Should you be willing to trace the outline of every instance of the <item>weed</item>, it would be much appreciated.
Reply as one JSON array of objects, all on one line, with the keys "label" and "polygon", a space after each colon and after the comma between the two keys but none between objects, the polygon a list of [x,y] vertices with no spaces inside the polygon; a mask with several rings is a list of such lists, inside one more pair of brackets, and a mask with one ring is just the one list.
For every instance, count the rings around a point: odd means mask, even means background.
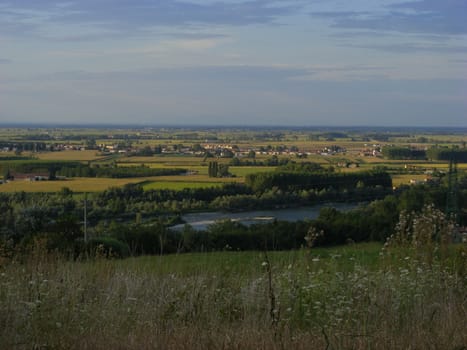
[{"label": "weed", "polygon": [[[316,348],[341,349],[460,348],[467,343],[467,335],[463,327],[465,319],[465,290],[466,276],[447,265],[439,264],[435,254],[432,263],[415,259],[417,254],[405,259],[411,248],[399,248],[402,259],[367,260],[362,257],[368,254],[373,255],[379,246],[359,245],[328,249],[312,248],[321,256],[319,261],[309,263],[307,251],[285,252],[269,252],[267,258],[259,252],[238,252],[208,253],[134,258],[119,260],[105,258],[70,262],[58,256],[50,256],[38,241],[27,259],[2,265],[0,272],[0,349],[50,348],[85,349],[130,348],[155,349],[239,349],[303,349]],[[458,254],[448,249],[448,257]]]}]

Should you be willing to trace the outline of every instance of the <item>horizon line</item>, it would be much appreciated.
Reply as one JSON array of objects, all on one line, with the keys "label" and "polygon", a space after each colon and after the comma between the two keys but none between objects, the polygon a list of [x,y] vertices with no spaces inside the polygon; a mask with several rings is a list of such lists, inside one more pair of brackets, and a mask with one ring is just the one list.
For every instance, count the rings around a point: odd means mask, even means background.
[{"label": "horizon line", "polygon": [[44,122],[0,122],[0,128],[11,127],[29,127],[38,128],[42,127],[53,128],[81,128],[85,129],[90,128],[132,128],[169,128],[178,129],[201,128],[217,129],[221,128],[228,129],[265,129],[269,128],[274,129],[299,129],[304,128],[308,129],[313,128],[322,128],[337,129],[341,128],[354,129],[358,128],[393,129],[441,129],[446,130],[457,129],[467,129],[467,125],[450,126],[434,125],[427,126],[413,125],[401,125],[399,126],[367,124],[350,125],[346,124],[341,125],[311,124],[284,125],[278,124],[273,124],[269,125],[261,124],[242,125],[238,124],[210,124],[206,123],[192,124],[148,123],[80,123],[69,122],[64,123]]}]

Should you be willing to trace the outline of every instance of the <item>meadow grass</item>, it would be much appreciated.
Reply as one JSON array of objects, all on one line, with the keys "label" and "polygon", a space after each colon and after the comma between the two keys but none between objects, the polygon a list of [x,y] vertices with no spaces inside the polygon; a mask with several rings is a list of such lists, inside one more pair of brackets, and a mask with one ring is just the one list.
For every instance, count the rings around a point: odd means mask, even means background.
[{"label": "meadow grass", "polygon": [[444,264],[440,261],[427,265],[407,252],[389,259],[380,256],[381,245],[369,244],[285,252],[224,252],[130,258],[126,260],[110,260],[101,258],[79,261],[68,261],[57,256],[45,254],[39,242],[24,261],[11,260],[0,265],[0,349],[288,349],[465,349],[467,336],[464,325],[466,315],[465,304],[466,275],[456,268],[459,264]]},{"label": "meadow grass", "polygon": [[[151,273],[160,274],[167,274],[174,273],[189,276],[200,272],[218,274],[228,271],[242,277],[258,273],[258,268],[265,260],[264,252],[258,251],[249,251],[239,252],[226,250],[221,252],[212,252],[177,254],[162,256],[142,256],[114,262],[121,267],[133,266]],[[364,265],[370,268],[375,267],[382,247],[381,243],[361,243],[358,244],[325,248],[314,248],[311,255],[309,250],[273,251],[267,252],[269,260],[278,269],[285,269],[291,264],[303,271],[307,269],[310,259],[318,259],[323,263],[333,262],[341,270],[352,269],[355,264]],[[347,264],[350,259],[354,264]],[[336,260],[336,256],[342,258]]]}]

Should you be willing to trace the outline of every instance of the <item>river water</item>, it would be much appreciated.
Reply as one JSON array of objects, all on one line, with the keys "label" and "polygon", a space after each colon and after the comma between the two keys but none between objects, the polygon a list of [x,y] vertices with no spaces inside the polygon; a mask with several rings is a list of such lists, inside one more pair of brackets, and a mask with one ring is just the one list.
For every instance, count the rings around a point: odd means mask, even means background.
[{"label": "river water", "polygon": [[[333,207],[340,211],[347,211],[355,208],[361,204],[357,203],[328,203],[313,206],[272,210],[266,210],[239,212],[234,213],[222,212],[210,212],[190,213],[182,216],[182,219],[196,230],[205,230],[209,225],[213,224],[217,221],[225,220],[229,219],[247,225],[270,222],[274,220],[287,221],[298,221],[308,219],[314,219],[318,217],[320,209],[324,207]],[[181,224],[170,227],[175,230],[182,230],[185,224]]]}]

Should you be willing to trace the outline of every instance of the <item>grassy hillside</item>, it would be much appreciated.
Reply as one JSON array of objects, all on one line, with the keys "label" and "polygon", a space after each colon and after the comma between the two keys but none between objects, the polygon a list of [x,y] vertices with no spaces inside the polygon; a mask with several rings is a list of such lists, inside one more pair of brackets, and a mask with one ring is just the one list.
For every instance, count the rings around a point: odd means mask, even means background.
[{"label": "grassy hillside", "polygon": [[25,261],[4,261],[0,268],[0,349],[50,348],[55,349],[322,349],[463,349],[467,341],[467,335],[463,326],[465,319],[465,263],[456,258],[459,248],[453,248],[449,259],[428,262],[406,249],[380,255],[381,246],[375,244],[353,245],[342,247],[271,253],[253,252],[244,253],[227,252],[132,258],[123,261],[100,258],[90,261],[72,262],[45,255],[39,242]]}]

